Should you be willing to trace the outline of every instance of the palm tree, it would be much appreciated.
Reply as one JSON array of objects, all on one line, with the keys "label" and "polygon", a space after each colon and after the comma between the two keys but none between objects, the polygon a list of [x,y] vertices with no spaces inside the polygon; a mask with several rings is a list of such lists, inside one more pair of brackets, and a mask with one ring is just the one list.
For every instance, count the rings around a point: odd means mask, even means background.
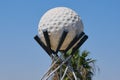
[{"label": "palm tree", "polygon": [[[92,78],[94,74],[95,70],[95,65],[94,67],[95,60],[91,58],[88,58],[89,52],[85,50],[81,53],[80,52],[78,49],[74,54],[70,61],[68,61],[72,64],[70,64],[72,67],[76,75],[79,80],[92,80]],[[71,72],[69,72],[68,75],[67,74],[64,78],[64,80],[70,80],[69,77],[73,80],[74,80],[74,78]],[[59,72],[60,68],[55,74],[53,77],[53,80],[60,80],[58,79],[60,75],[60,70]],[[71,52],[71,51],[72,50],[68,51],[66,55],[63,56],[63,58],[65,58],[69,56]],[[62,74],[63,74],[65,70],[65,66],[63,64],[62,69]],[[56,66],[54,68],[58,66],[59,65],[59,61],[57,64],[56,62]]]},{"label": "palm tree", "polygon": [[[95,65],[94,67],[95,60],[94,60],[91,58],[87,58],[89,54],[89,52],[88,51],[84,51],[80,54],[78,53],[77,55],[76,53],[77,57],[75,55],[75,59],[73,56],[74,60],[73,58],[73,63],[75,64],[73,64],[74,71],[76,68],[77,77],[81,79],[79,80],[92,80],[92,76],[94,75],[95,69]],[[74,61],[75,60],[79,61],[77,63],[75,62]],[[74,66],[75,65],[76,63],[76,66]]]}]

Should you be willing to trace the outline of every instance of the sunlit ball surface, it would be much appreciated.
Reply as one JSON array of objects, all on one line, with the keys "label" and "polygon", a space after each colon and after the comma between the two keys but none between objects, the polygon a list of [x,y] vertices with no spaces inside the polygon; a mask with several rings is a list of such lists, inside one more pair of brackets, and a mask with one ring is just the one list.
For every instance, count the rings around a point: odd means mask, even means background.
[{"label": "sunlit ball surface", "polygon": [[57,7],[52,9],[51,9],[46,12],[42,17],[40,20],[38,27],[38,34],[42,41],[46,44],[45,41],[42,30],[47,29],[47,30],[49,34],[51,46],[51,48],[55,51],[58,45],[59,41],[60,38],[64,29],[67,29],[68,31],[67,37],[66,38],[60,50],[65,50],[68,45],[73,39],[76,35],[80,34],[83,30],[83,25],[80,17],[76,12],[69,8],[63,7]]}]

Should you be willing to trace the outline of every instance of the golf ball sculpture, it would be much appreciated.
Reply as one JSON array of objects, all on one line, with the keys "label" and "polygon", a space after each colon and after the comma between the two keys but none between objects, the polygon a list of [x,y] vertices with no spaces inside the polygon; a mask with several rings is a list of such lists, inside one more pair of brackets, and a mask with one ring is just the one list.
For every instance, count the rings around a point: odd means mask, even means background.
[{"label": "golf ball sculpture", "polygon": [[68,45],[73,39],[75,35],[80,34],[83,30],[83,25],[81,20],[78,14],[71,9],[64,7],[56,7],[58,8],[54,8],[47,11],[42,17],[39,23],[38,28],[38,32],[39,36],[44,43],[45,44],[46,44],[44,38],[44,36],[42,30],[47,29],[47,30],[49,34],[51,46],[51,48],[55,51],[58,45],[59,41],[60,38],[62,34],[65,29],[68,30],[68,33],[64,42],[60,49],[61,50],[65,50]]},{"label": "golf ball sculpture", "polygon": [[[40,20],[38,27],[38,36],[37,34],[34,38],[40,45],[48,54],[51,58],[52,58],[53,62],[51,66],[47,72],[42,78],[41,80],[45,80],[47,79],[59,69],[61,69],[62,65],[66,65],[66,69],[63,75],[64,76],[60,76],[60,80],[63,80],[65,76],[66,73],[67,75],[67,70],[68,68],[70,72],[71,71],[75,79],[76,80],[77,80],[77,78],[74,72],[69,64],[67,63],[71,58],[77,49],[79,49],[83,43],[87,40],[88,36],[83,32],[83,24],[80,17],[76,12],[69,8],[63,7],[58,7],[51,9],[46,12],[42,17]],[[61,57],[61,55],[57,55],[58,51],[62,51],[63,55],[66,54],[69,49],[72,49],[72,51],[69,57],[67,57],[64,61]],[[51,71],[51,70],[57,62],[60,62],[60,65],[55,69]]]}]

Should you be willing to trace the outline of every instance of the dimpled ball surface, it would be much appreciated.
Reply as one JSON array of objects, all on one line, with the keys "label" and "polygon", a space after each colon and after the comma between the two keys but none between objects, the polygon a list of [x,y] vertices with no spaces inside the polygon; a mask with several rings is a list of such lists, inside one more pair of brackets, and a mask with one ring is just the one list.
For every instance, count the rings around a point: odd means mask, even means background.
[{"label": "dimpled ball surface", "polygon": [[46,12],[42,17],[39,23],[38,28],[38,34],[40,38],[43,42],[46,45],[42,30],[48,29],[47,30],[50,38],[51,48],[52,50],[56,51],[56,49],[58,45],[59,41],[63,31],[65,30],[63,29],[67,29],[68,31],[68,33],[65,40],[60,49],[61,50],[65,50],[70,43],[76,35],[80,34],[83,30],[83,25],[81,20],[78,14],[71,9],[70,8],[62,7],[58,7],[51,9]]}]

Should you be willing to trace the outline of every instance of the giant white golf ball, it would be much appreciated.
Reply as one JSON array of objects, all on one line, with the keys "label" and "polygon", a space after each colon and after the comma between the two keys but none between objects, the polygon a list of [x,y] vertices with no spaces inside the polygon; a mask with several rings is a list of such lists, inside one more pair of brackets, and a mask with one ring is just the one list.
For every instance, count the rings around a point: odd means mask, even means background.
[{"label": "giant white golf ball", "polygon": [[55,51],[56,51],[56,49],[58,45],[59,41],[64,29],[67,29],[68,31],[68,33],[65,40],[60,49],[61,50],[65,50],[70,43],[76,35],[80,34],[83,30],[83,25],[80,17],[76,12],[69,8],[63,7],[57,7],[52,9],[51,9],[46,12],[42,17],[39,23],[38,28],[38,34],[40,38],[43,42],[46,46],[46,44],[42,30],[46,29],[48,32],[50,40],[51,45],[51,49]]}]

